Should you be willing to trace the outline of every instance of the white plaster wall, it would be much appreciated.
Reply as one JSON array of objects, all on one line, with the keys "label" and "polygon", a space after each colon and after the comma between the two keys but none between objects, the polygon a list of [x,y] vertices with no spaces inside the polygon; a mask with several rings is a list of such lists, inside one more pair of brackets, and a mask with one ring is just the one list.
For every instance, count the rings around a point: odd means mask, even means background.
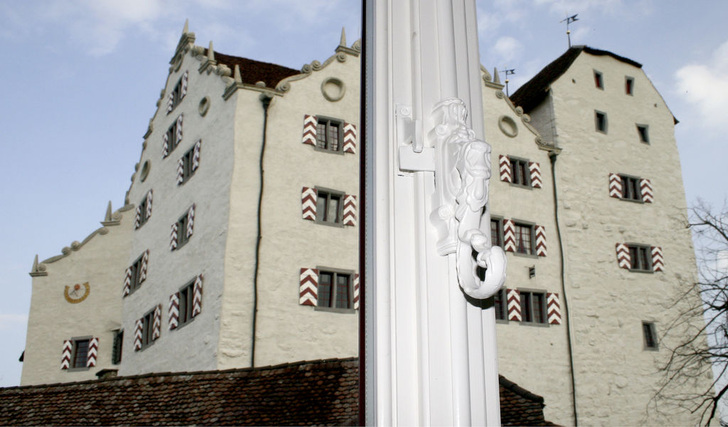
[{"label": "white plaster wall", "polygon": [[[582,52],[566,73],[553,84],[551,93],[557,128],[553,134],[557,145],[563,149],[557,164],[560,211],[566,256],[566,272],[574,339],[579,422],[585,425],[629,425],[642,423],[683,425],[695,423],[698,418],[686,412],[671,412],[669,408],[661,407],[669,415],[661,416],[652,411],[645,420],[647,406],[658,384],[657,362],[666,356],[664,342],[659,352],[643,350],[642,321],[655,321],[658,335],[664,339],[666,325],[675,313],[664,308],[676,299],[678,288],[688,284],[696,275],[696,265],[690,236],[681,221],[687,211],[677,149],[673,133],[673,116],[642,70],[607,56],[593,56]],[[665,264],[665,272],[636,273],[617,267],[615,244],[619,242],[640,243],[662,247]],[[655,203],[635,203],[608,197],[608,173],[621,173],[651,179]],[[608,114],[608,134],[595,132],[594,109]],[[533,112],[535,125],[542,126],[552,123],[546,103]],[[650,144],[640,143],[635,123],[649,124]],[[635,78],[634,96],[625,94],[625,75]],[[605,90],[595,88],[593,70],[603,73]],[[547,405],[553,396],[545,395]]]},{"label": "white plaster wall", "polygon": [[[108,225],[98,230],[82,245],[75,249],[63,248],[67,256],[53,257],[40,264],[46,267],[47,275],[33,277],[31,302],[24,359],[20,385],[29,385],[79,381],[95,379],[99,370],[117,368],[111,362],[114,331],[120,329],[121,311],[120,289],[118,279],[118,271],[126,263],[134,217],[133,209],[127,206],[114,213],[120,220],[120,225]],[[99,338],[97,365],[93,368],[61,370],[63,341],[88,336]],[[87,281],[90,287],[89,295],[81,303],[70,304],[64,297],[65,286],[83,285]]]},{"label": "white plaster wall", "polygon": [[[185,71],[189,70],[188,90],[185,98],[170,114],[166,114],[166,96],[152,121],[153,130],[146,140],[140,163],[150,161],[151,171],[143,183],[136,174],[129,193],[130,201],[136,204],[142,200],[149,189],[153,189],[153,207],[151,219],[133,234],[132,250],[126,266],[131,265],[146,249],[150,251],[147,279],[137,290],[124,299],[124,355],[119,375],[129,375],[149,372],[207,370],[216,368],[222,290],[224,282],[224,261],[228,222],[230,185],[233,167],[234,116],[236,105],[232,100],[225,101],[222,96],[226,86],[218,74],[197,71],[203,61],[187,52],[179,69],[171,72],[166,84],[166,94],[171,91]],[[202,311],[193,321],[175,330],[169,330],[168,307],[169,297],[200,274],[204,275]],[[160,338],[141,351],[133,351],[134,322],[158,304],[162,304],[162,328]],[[194,232],[187,244],[172,252],[169,247],[171,227],[195,203]],[[177,162],[200,138],[202,142],[199,168],[187,182],[177,186]],[[182,142],[166,158],[162,158],[163,135],[180,114],[184,114]],[[200,100],[209,96],[210,108],[204,118],[198,111]],[[124,269],[119,272],[119,287],[121,291]]]},{"label": "white plaster wall", "polygon": [[[502,91],[485,85],[483,91],[486,141],[492,145],[492,175],[490,183],[490,207],[492,216],[520,220],[545,226],[547,253],[545,257],[529,256],[507,252],[508,262],[507,278],[504,287],[558,293],[562,301],[561,308],[564,314],[563,294],[560,279],[560,260],[553,208],[553,193],[548,152],[540,148],[536,142],[537,134],[528,128],[505,97],[501,96]],[[545,417],[550,421],[567,424],[571,423],[569,370],[566,335],[566,319],[562,315],[562,325],[535,325],[512,321],[498,321],[497,327],[499,373],[530,391],[546,398]],[[507,155],[538,162],[541,170],[543,188],[527,188],[501,181],[499,173],[499,155]],[[502,116],[510,117],[517,124],[518,134],[514,137],[509,137],[500,130],[498,123]],[[536,266],[536,276],[530,279],[528,268]]]},{"label": "white plaster wall", "polygon": [[[301,218],[301,187],[323,187],[358,196],[359,156],[351,153],[338,154],[315,150],[313,146],[302,144],[303,119],[305,114],[341,119],[358,127],[359,111],[359,57],[346,54],[344,63],[334,60],[319,71],[315,71],[308,77],[292,83],[290,91],[281,98],[276,98],[270,108],[267,148],[265,158],[265,189],[262,215],[263,225],[259,287],[256,365],[265,365],[300,360],[356,356],[358,352],[358,312],[352,309],[344,312],[299,305],[299,284],[300,268],[326,267],[347,270],[358,273],[358,227],[346,226],[340,227],[323,225]],[[328,77],[335,77],[346,83],[345,97],[337,102],[331,102],[322,97],[321,83]]]}]

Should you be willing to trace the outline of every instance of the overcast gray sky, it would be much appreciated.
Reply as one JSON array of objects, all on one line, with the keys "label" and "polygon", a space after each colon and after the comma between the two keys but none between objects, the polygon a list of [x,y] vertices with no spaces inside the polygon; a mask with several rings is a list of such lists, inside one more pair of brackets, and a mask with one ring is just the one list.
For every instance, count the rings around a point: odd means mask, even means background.
[{"label": "overcast gray sky", "polygon": [[[3,163],[0,169],[0,244],[0,291],[0,386],[18,385],[22,366],[17,359],[23,351],[31,288],[30,270],[35,253],[43,261],[99,227],[109,200],[120,208],[141,150],[142,138],[166,78],[169,63],[187,17],[200,45],[207,46],[212,39],[216,51],[284,65],[296,69],[314,60],[325,61],[338,45],[341,28],[346,27],[349,45],[361,35],[360,2],[353,0],[0,0],[0,42],[3,46],[0,79],[0,142]],[[512,68],[511,92],[567,49],[565,27],[559,21],[578,12],[579,21],[572,25],[572,42],[607,50],[640,62],[680,122],[676,132],[689,204],[700,197],[720,208],[726,196],[723,171],[728,152],[721,124],[728,109],[728,1],[634,0],[478,0],[481,60],[489,70]]]}]

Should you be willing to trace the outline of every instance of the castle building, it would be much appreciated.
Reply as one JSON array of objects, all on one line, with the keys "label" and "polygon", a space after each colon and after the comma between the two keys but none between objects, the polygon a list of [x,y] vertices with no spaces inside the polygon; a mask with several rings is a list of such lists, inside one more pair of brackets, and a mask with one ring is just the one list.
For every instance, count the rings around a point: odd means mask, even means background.
[{"label": "castle building", "polygon": [[[102,371],[116,370],[122,376],[161,372],[205,371],[264,366],[296,361],[350,357],[358,355],[358,241],[359,159],[358,155],[360,42],[347,46],[344,34],[332,58],[306,65],[301,71],[224,54],[195,45],[195,36],[186,27],[170,63],[169,75],[148,128],[124,206],[113,213],[109,206],[102,228],[57,256],[32,265],[33,291],[21,385],[92,380]],[[696,275],[690,235],[676,220],[686,209],[672,114],[637,62],[584,46],[571,48],[508,99],[496,73],[482,69],[486,140],[492,145],[490,240],[508,253],[508,278],[504,289],[492,301],[497,320],[500,373],[546,399],[545,417],[559,424],[587,423],[634,424],[641,418],[660,379],[655,373],[670,314],[661,308],[673,296],[669,291]],[[671,423],[695,422],[690,413],[669,413]]]}]

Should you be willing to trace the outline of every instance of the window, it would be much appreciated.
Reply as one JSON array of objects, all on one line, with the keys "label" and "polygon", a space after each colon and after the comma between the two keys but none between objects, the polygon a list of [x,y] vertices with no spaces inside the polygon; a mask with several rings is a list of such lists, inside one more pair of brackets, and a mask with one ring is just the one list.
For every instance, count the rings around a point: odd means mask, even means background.
[{"label": "window", "polygon": [[163,158],[165,158],[181,143],[183,135],[183,116],[181,113],[177,118],[163,135]]},{"label": "window", "polygon": [[112,356],[112,364],[116,365],[120,364],[122,359],[123,337],[123,330],[115,331],[113,339]]},{"label": "window", "polygon": [[139,204],[137,210],[137,216],[138,218],[136,228],[138,228],[145,224],[149,220],[150,216],[151,211],[150,206],[151,208],[151,202],[149,197],[145,196]]},{"label": "window", "polygon": [[194,146],[183,155],[178,164],[178,170],[177,183],[180,185],[188,181],[195,173],[199,165],[199,157],[201,141],[198,141]]},{"label": "window", "polygon": [[635,177],[620,175],[622,183],[622,199],[632,200],[637,201],[642,201],[640,185],[640,179]]},{"label": "window", "polygon": [[318,297],[317,307],[323,307],[344,309],[348,309],[352,308],[351,297],[352,274],[343,272],[319,270]]},{"label": "window", "polygon": [[194,285],[194,280],[183,287],[179,292],[179,327],[187,323],[192,321],[194,317],[193,315]]},{"label": "window", "polygon": [[642,326],[644,338],[644,349],[649,350],[658,351],[658,342],[655,325],[653,322],[649,322],[643,321]]},{"label": "window", "polygon": [[491,246],[498,246],[503,247],[503,234],[502,219],[495,219],[491,218],[490,224],[491,232]]},{"label": "window", "polygon": [[139,288],[141,285],[142,280],[141,279],[142,262],[142,257],[139,257],[130,267],[131,272],[130,287],[130,291],[132,292]]},{"label": "window", "polygon": [[344,193],[337,192],[329,190],[317,189],[316,212],[316,221],[321,223],[338,224],[342,224],[343,205]]},{"label": "window", "polygon": [[507,320],[507,306],[506,289],[500,289],[494,296],[494,302],[495,316],[496,320]]},{"label": "window", "polygon": [[602,73],[595,70],[594,73],[595,86],[600,89],[604,89],[604,86]]},{"label": "window", "polygon": [[595,111],[595,121],[596,129],[598,132],[607,133],[607,125],[608,127],[607,117],[606,113],[597,111]]},{"label": "window", "polygon": [[650,246],[634,245],[628,245],[631,263],[630,268],[631,270],[652,272],[651,248]]},{"label": "window", "polygon": [[318,118],[316,133],[316,148],[333,152],[341,152],[342,145],[341,140],[343,136],[343,122],[338,120],[319,117]]},{"label": "window", "polygon": [[74,339],[73,342],[73,348],[72,355],[71,368],[86,368],[88,365],[88,354],[90,339]]},{"label": "window", "polygon": [[512,175],[512,184],[529,187],[531,186],[529,167],[528,161],[511,157],[510,159]]},{"label": "window", "polygon": [[637,128],[640,140],[643,143],[649,143],[648,125],[639,125],[638,123]]},{"label": "window", "polygon": [[625,93],[628,95],[633,95],[634,85],[634,79],[631,77],[626,77],[625,80]]},{"label": "window", "polygon": [[141,346],[142,350],[152,344],[155,338],[153,337],[154,329],[154,315],[155,310],[150,310],[142,319],[142,325]]},{"label": "window", "polygon": [[515,223],[514,227],[515,229],[515,233],[516,253],[532,255],[534,254],[533,234],[533,225],[531,225],[520,223]]},{"label": "window", "polygon": [[535,323],[546,324],[546,302],[545,293],[532,291],[520,291],[521,305],[522,321],[528,323]]},{"label": "window", "polygon": [[170,113],[182,100],[186,94],[187,83],[188,79],[188,72],[186,71],[177,83],[172,91],[169,95],[167,103],[167,113]]},{"label": "window", "polygon": [[177,242],[173,249],[178,249],[187,243],[187,242],[191,236],[191,233],[188,233],[189,220],[189,216],[186,212],[186,214],[179,218],[176,224],[176,234]]}]

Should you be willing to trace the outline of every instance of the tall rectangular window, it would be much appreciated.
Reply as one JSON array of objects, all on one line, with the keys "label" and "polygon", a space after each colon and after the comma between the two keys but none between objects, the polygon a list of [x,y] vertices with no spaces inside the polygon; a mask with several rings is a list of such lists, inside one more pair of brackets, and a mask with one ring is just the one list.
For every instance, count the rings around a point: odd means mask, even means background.
[{"label": "tall rectangular window", "polygon": [[517,185],[529,187],[531,186],[530,173],[529,168],[528,161],[520,159],[514,158],[510,158],[511,167],[512,175],[512,179],[511,183]]},{"label": "tall rectangular window", "polygon": [[658,350],[658,340],[656,332],[655,324],[652,322],[644,322],[643,320],[642,325],[644,341],[644,350]]},{"label": "tall rectangular window", "polygon": [[318,306],[323,307],[347,309],[351,308],[351,297],[352,275],[347,273],[319,270],[318,295]]},{"label": "tall rectangular window", "polygon": [[520,291],[521,305],[522,321],[528,323],[535,323],[546,324],[546,302],[545,293],[532,291]]},{"label": "tall rectangular window", "polygon": [[71,367],[74,368],[86,368],[88,361],[88,354],[90,339],[77,339],[73,341],[73,353]]},{"label": "tall rectangular window", "polygon": [[131,276],[130,281],[130,292],[134,291],[140,287],[142,282],[141,277],[141,273],[143,260],[143,256],[142,254],[130,267]]},{"label": "tall rectangular window", "polygon": [[341,152],[343,135],[343,121],[321,117],[319,115],[318,119],[316,137],[317,138],[316,147],[320,149],[335,152]]},{"label": "tall rectangular window", "polygon": [[595,126],[597,131],[606,134],[608,125],[606,113],[598,111],[595,111]]},{"label": "tall rectangular window", "polygon": [[335,224],[342,224],[342,219],[343,209],[344,193],[321,189],[317,189],[318,196],[317,194],[316,218],[317,222]]},{"label": "tall rectangular window", "polygon": [[119,330],[114,333],[113,341],[112,354],[112,364],[116,365],[120,364],[122,359],[123,343],[123,330]]},{"label": "tall rectangular window", "polygon": [[491,246],[498,246],[503,247],[503,238],[502,219],[495,219],[491,218],[490,224],[491,232]]},{"label": "tall rectangular window", "polygon": [[625,80],[625,93],[628,95],[633,95],[634,87],[634,79],[631,77],[626,77]]},{"label": "tall rectangular window", "polygon": [[518,253],[532,255],[534,254],[533,235],[533,226],[531,225],[519,223],[515,223],[515,234],[516,252]]},{"label": "tall rectangular window", "polygon": [[648,126],[646,125],[641,125],[637,124],[637,129],[640,140],[640,142],[645,143],[649,143],[649,139]]},{"label": "tall rectangular window", "polygon": [[603,77],[602,73],[595,70],[594,73],[595,87],[600,89],[604,89],[604,86]]},{"label": "tall rectangular window", "polygon": [[154,328],[153,324],[154,320],[154,310],[153,310],[144,315],[142,319],[142,338],[141,343],[142,349],[148,347],[153,341],[153,332]]},{"label": "tall rectangular window", "polygon": [[506,313],[507,315],[507,304],[506,289],[500,289],[494,296],[494,302],[495,316],[496,320],[507,320]]}]

